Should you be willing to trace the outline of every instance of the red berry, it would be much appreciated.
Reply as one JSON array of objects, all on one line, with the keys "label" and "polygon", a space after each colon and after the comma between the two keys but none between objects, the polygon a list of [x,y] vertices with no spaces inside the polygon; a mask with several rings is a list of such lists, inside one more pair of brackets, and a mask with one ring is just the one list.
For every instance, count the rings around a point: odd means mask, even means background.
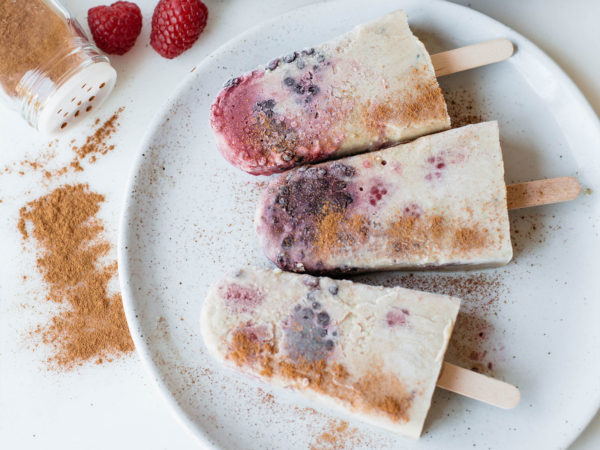
[{"label": "red berry", "polygon": [[136,4],[125,1],[119,1],[109,6],[99,6],[89,9],[88,14],[88,23],[94,40],[97,46],[103,51],[110,54],[117,54],[122,55],[132,48],[142,28],[142,17],[140,9]]},{"label": "red berry", "polygon": [[197,40],[206,25],[208,14],[208,10],[205,4],[198,0],[160,0],[154,11],[152,19],[152,28],[150,38],[150,44],[160,55],[166,58],[171,59],[179,55],[191,47]]}]

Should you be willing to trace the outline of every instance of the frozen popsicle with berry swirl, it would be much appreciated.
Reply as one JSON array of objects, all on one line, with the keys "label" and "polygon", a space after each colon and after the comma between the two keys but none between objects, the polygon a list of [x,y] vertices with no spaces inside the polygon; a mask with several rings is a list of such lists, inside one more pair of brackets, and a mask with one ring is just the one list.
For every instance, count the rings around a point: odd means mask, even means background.
[{"label": "frozen popsicle with berry swirl", "polygon": [[459,309],[460,300],[452,297],[404,289],[369,286],[342,280],[335,280],[266,269],[244,269],[217,282],[209,291],[202,307],[201,332],[208,351],[220,362],[275,386],[293,388],[309,399],[368,423],[414,438],[420,436],[436,385],[506,408],[514,407],[519,401],[519,391],[512,386],[443,362],[445,353]]},{"label": "frozen popsicle with berry swirl", "polygon": [[211,108],[211,123],[219,150],[231,164],[251,174],[269,174],[282,171],[297,165],[377,148],[449,128],[450,122],[444,99],[436,78],[430,57],[424,46],[410,31],[405,13],[397,11],[371,23],[359,26],[347,34],[319,46],[295,52],[270,62],[267,66],[230,80],[218,95]]},{"label": "frozen popsicle with berry swirl", "polygon": [[[482,268],[506,264],[512,256],[503,162],[497,122],[485,122],[426,136],[409,143],[386,149],[307,167],[300,167],[272,179],[259,200],[255,220],[257,234],[267,257],[284,270],[322,274],[385,270]],[[567,200],[577,196],[580,188],[578,182],[570,177],[509,186],[508,204],[511,208]],[[551,189],[558,181],[559,189]]]},{"label": "frozen popsicle with berry swirl", "polygon": [[451,50],[430,56],[422,43],[411,33],[405,12],[396,11],[370,23],[361,25],[344,35],[315,47],[293,52],[251,72],[229,80],[212,105],[210,119],[218,149],[231,164],[253,175],[266,175],[286,170],[294,166],[386,147],[451,127],[446,105],[436,77],[504,60],[512,55],[514,45],[506,39],[497,39]]}]

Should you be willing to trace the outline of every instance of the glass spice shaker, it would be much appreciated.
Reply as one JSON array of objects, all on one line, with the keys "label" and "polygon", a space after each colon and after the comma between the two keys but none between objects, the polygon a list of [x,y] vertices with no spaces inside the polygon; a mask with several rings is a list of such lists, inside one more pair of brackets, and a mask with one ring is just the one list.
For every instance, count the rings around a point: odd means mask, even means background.
[{"label": "glass spice shaker", "polygon": [[116,81],[116,72],[105,55],[89,42],[78,23],[63,6],[54,0],[0,0],[0,99],[9,106],[19,110],[24,118],[34,127],[47,134],[62,130],[72,125],[98,107],[112,90]]}]

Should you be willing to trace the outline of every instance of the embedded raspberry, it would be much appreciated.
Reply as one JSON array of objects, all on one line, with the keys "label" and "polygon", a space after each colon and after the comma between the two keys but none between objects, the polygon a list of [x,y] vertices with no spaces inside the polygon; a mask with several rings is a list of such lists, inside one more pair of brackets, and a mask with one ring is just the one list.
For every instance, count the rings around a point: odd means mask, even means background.
[{"label": "embedded raspberry", "polygon": [[99,6],[89,9],[88,14],[88,22],[94,41],[99,48],[106,53],[122,55],[132,48],[142,28],[142,16],[139,7],[134,3],[123,1],[119,1],[109,6]]},{"label": "embedded raspberry", "polygon": [[198,39],[200,34],[205,28],[208,16],[208,10],[205,4],[198,0],[160,0],[154,11],[152,19],[152,27],[150,39],[151,46],[162,56],[166,58],[171,59],[179,55],[190,48]]}]

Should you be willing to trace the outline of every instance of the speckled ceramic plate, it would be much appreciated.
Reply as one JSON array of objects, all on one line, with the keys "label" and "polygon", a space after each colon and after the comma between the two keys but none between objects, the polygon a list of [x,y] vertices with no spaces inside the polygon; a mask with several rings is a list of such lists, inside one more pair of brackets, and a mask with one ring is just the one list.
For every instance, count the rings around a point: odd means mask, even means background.
[{"label": "speckled ceramic plate", "polygon": [[[150,128],[131,176],[122,221],[119,251],[120,277],[127,316],[138,351],[179,419],[205,444],[222,448],[331,448],[334,443],[339,446],[374,448],[520,448],[565,448],[576,437],[597,410],[600,400],[600,289],[598,283],[600,244],[598,229],[600,214],[600,127],[596,117],[576,87],[552,61],[526,39],[492,19],[468,9],[441,1],[366,1],[354,0],[321,4],[297,10],[245,33],[203,61],[172,97]],[[578,176],[586,193],[571,203],[510,212],[515,259],[504,268],[481,272],[447,274],[423,273],[412,275],[395,273],[360,277],[362,281],[402,285],[458,295],[465,299],[446,359],[519,385],[523,402],[513,411],[500,410],[437,389],[421,441],[414,442],[360,423],[348,422],[324,409],[313,410],[291,392],[276,392],[218,366],[205,352],[199,329],[199,311],[208,286],[224,272],[246,265],[269,266],[255,239],[252,222],[255,200],[266,180],[242,173],[225,162],[218,153],[208,123],[209,105],[224,81],[276,56],[320,42],[402,6],[407,11],[412,28],[433,52],[504,36],[515,42],[518,51],[509,61],[441,79],[455,123],[498,118],[508,183],[565,175]]]}]

